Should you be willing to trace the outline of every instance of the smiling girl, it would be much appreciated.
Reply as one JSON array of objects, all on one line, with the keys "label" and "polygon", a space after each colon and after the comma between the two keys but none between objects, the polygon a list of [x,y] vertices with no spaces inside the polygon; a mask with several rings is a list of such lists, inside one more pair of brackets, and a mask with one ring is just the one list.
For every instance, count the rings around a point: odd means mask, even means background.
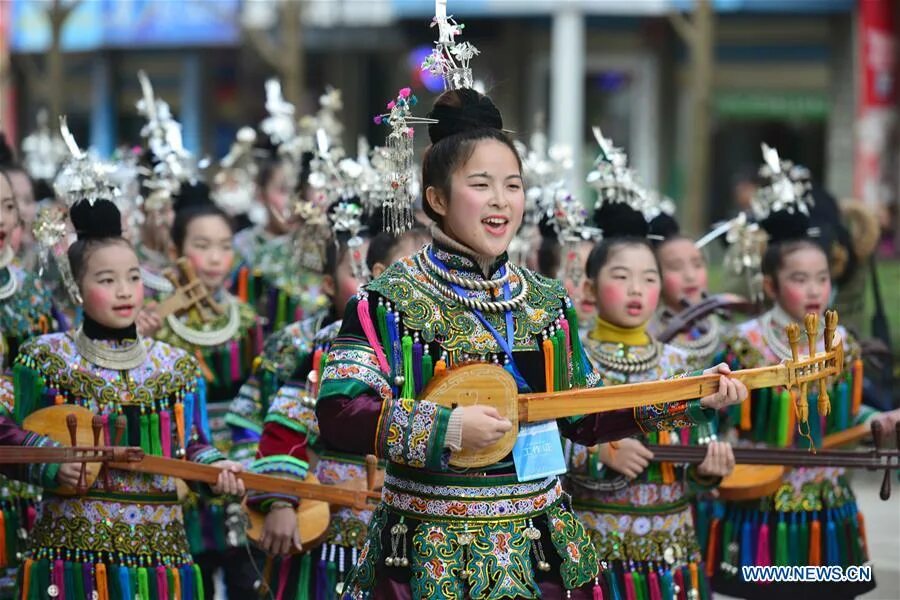
[{"label": "smiling girl", "polygon": [[[227,215],[210,200],[208,186],[199,183],[183,184],[176,197],[171,236],[177,254],[187,259],[197,277],[224,312],[206,323],[195,308],[182,315],[171,314],[160,321],[151,303],[142,318],[146,331],[157,330],[153,337],[186,351],[198,361],[204,378],[200,394],[206,396],[204,423],[208,424],[211,443],[224,454],[231,455],[231,433],[225,420],[231,400],[250,375],[252,362],[262,343],[261,327],[252,307],[228,293],[224,287],[234,260],[232,224]],[[231,595],[252,594],[255,577],[241,545],[243,534],[236,516],[240,509],[236,503],[193,497],[184,514],[191,551],[203,571],[208,596],[213,597],[213,571],[223,566],[225,585]]]},{"label": "smiling girl", "polygon": [[[725,503],[700,503],[698,510],[707,514],[704,520],[710,524],[706,555],[716,591],[743,598],[791,598],[806,597],[853,598],[873,588],[874,582],[794,583],[771,583],[764,585],[744,582],[740,575],[741,565],[860,565],[869,560],[865,543],[865,524],[842,468],[797,468],[788,472],[776,494],[753,501]],[[765,151],[769,165],[765,183],[757,193],[758,218],[769,239],[761,261],[764,290],[774,308],[757,318],[739,325],[726,341],[729,361],[733,368],[752,368],[791,359],[791,352],[784,329],[788,323],[801,322],[809,312],[819,316],[818,352],[823,350],[822,332],[824,311],[829,305],[832,285],[825,250],[827,244],[808,216],[810,199],[807,193],[808,172],[783,160],[778,173],[773,175],[771,150]],[[862,403],[862,371],[858,346],[842,326],[837,329],[844,346],[846,371],[830,382],[831,411],[826,417],[819,412],[817,394],[809,390],[809,437],[818,449],[824,436],[872,418],[879,419],[887,432],[893,432],[900,410],[879,414]],[[728,412],[727,424],[745,442],[773,447],[808,447],[810,442],[798,433],[792,394],[782,387],[754,391],[751,402]],[[801,350],[807,344],[805,332],[800,341]],[[784,189],[793,192],[786,199]]]},{"label": "smiling girl", "polygon": [[[111,187],[98,180],[88,186],[93,197],[85,200],[81,189],[67,191],[76,198],[69,214],[79,239],[67,250],[72,279],[83,301],[84,322],[77,330],[34,338],[23,346],[14,368],[15,402],[13,412],[0,415],[0,436],[5,444],[28,446],[59,445],[49,438],[20,428],[24,419],[33,412],[53,404],[69,403],[88,408],[102,418],[105,439],[112,439],[114,423],[122,416],[126,421],[124,444],[141,445],[145,453],[168,456],[184,456],[193,461],[215,464],[223,469],[213,492],[233,494],[243,493],[243,486],[232,473],[241,469],[207,444],[202,428],[201,404],[196,401],[198,376],[197,363],[182,350],[138,336],[134,322],[144,296],[137,255],[121,234],[121,218],[112,200],[95,197]],[[199,570],[192,565],[184,531],[182,512],[173,478],[110,469],[108,489],[100,476],[84,496],[56,495],[57,486],[77,484],[80,468],[78,464],[21,465],[16,476],[45,488],[27,557],[20,571],[19,587],[24,597],[105,597],[149,597],[150,589],[161,596],[171,589],[180,590],[183,598],[201,599],[203,588]],[[93,181],[97,169],[73,162],[80,175],[74,182]]]},{"label": "smiling girl", "polygon": [[[512,454],[487,467],[457,470],[447,464],[453,448],[486,449],[512,428],[494,408],[480,405],[451,409],[420,398],[432,376],[474,360],[506,366],[521,390],[559,390],[598,384],[598,376],[585,360],[577,339],[574,310],[561,285],[508,262],[506,251],[523,218],[525,198],[520,158],[503,129],[502,117],[490,98],[465,87],[445,92],[435,101],[429,133],[432,142],[423,159],[422,176],[426,213],[436,224],[432,230],[433,243],[394,264],[349,301],[342,326],[327,358],[316,408],[321,437],[329,448],[359,455],[373,453],[387,461],[382,503],[374,512],[356,567],[343,583],[345,594],[375,598],[537,598],[588,597],[599,565],[584,528],[567,506],[557,477],[518,471]],[[589,445],[644,429],[653,430],[701,413],[700,405],[717,406],[739,401],[740,389],[727,383],[718,397],[666,406],[651,418],[648,411],[622,411],[556,422],[563,435]],[[557,358],[572,355],[572,369]]]}]

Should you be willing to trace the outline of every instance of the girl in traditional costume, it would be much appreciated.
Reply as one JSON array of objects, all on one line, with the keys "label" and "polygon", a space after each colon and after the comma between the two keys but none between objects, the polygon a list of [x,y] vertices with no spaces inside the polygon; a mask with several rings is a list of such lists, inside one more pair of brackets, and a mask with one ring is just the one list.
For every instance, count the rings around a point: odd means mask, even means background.
[{"label": "girl in traditional costume", "polygon": [[[191,308],[183,315],[171,314],[160,320],[151,308],[145,319],[159,326],[153,337],[185,351],[196,360],[203,375],[200,394],[205,396],[206,413],[203,417],[213,445],[226,456],[230,456],[232,435],[225,421],[232,400],[250,375],[252,362],[262,346],[262,327],[252,307],[236,298],[224,288],[231,270],[234,257],[232,244],[233,232],[230,218],[211,201],[208,187],[202,182],[182,184],[176,197],[171,237],[178,256],[186,258],[198,280],[202,283],[211,301]],[[185,521],[191,552],[204,575],[207,595],[213,597],[213,574],[222,567],[225,586],[231,596],[252,595],[255,575],[244,548],[239,503],[192,494],[185,512]],[[213,313],[212,302],[219,312]]]},{"label": "girl in traditional costume", "polygon": [[[751,502],[702,502],[699,507],[709,525],[704,552],[715,591],[743,598],[791,598],[804,597],[853,598],[874,588],[874,582],[770,583],[764,584],[743,581],[741,566],[865,565],[870,559],[865,541],[865,524],[842,468],[799,467],[790,471],[775,494]],[[763,289],[774,307],[759,317],[739,325],[727,340],[728,359],[733,368],[752,368],[791,359],[791,350],[783,328],[791,322],[802,322],[807,313],[819,314],[819,352],[822,348],[821,318],[831,299],[831,282],[826,251],[828,243],[810,221],[809,173],[804,168],[780,160],[776,151],[763,145],[765,164],[760,173],[765,181],[754,202],[754,215],[769,239],[762,257],[744,259],[743,264],[761,264]],[[755,391],[750,402],[727,412],[727,423],[744,442],[775,447],[808,446],[811,442],[820,448],[824,437],[871,418],[878,418],[892,435],[900,410],[879,414],[862,403],[862,367],[856,342],[839,326],[845,354],[845,372],[829,382],[830,407],[819,403],[817,394],[810,390],[808,424],[798,428],[794,405],[797,401],[787,389],[772,388]]]},{"label": "girl in traditional costume", "polygon": [[[67,264],[72,294],[84,299],[84,321],[77,330],[41,336],[24,344],[14,366],[15,403],[12,411],[0,415],[0,435],[5,445],[56,446],[58,442],[22,427],[26,417],[47,406],[69,403],[90,409],[102,418],[104,439],[115,442],[115,424],[121,416],[126,422],[123,444],[140,445],[148,455],[180,456],[202,463],[214,463],[222,469],[214,493],[243,494],[243,484],[233,476],[241,465],[225,460],[222,454],[207,444],[198,389],[198,364],[181,349],[137,336],[134,321],[144,295],[137,258],[129,243],[121,237],[121,217],[112,200],[116,191],[98,175],[101,170],[84,156],[64,128],[63,134],[75,158],[69,163],[66,196],[78,240],[69,248]],[[85,496],[58,495],[52,491],[61,485],[75,486],[79,480],[80,464],[25,464],[16,469],[15,476],[46,488],[32,536],[31,548],[18,576],[22,598],[67,598],[152,597],[203,598],[203,582],[198,568],[191,563],[174,478],[109,469],[107,477],[98,477]]]},{"label": "girl in traditional costume", "polygon": [[[665,331],[674,316],[689,306],[698,304],[705,299],[708,291],[708,276],[706,259],[698,243],[681,233],[677,220],[667,211],[660,211],[659,215],[650,221],[650,234],[660,268],[661,282],[661,296],[659,306],[648,327],[651,335],[655,336]],[[692,369],[703,369],[718,363],[723,357],[726,326],[720,316],[713,313],[693,323],[666,343],[682,351]]]},{"label": "girl in traditional costume", "polygon": [[[692,493],[711,489],[733,468],[734,458],[728,445],[714,441],[714,423],[703,423],[696,427],[662,431],[649,431],[611,443],[590,447],[572,443],[567,446],[568,480],[574,511],[588,529],[601,562],[605,598],[710,599],[710,590],[703,571],[690,500]],[[585,296],[597,307],[593,325],[583,331],[584,350],[607,386],[673,378],[690,370],[685,352],[656,341],[647,333],[647,325],[658,304],[661,287],[659,268],[648,237],[650,227],[643,212],[648,210],[647,192],[633,184],[633,176],[623,177],[625,155],[604,139],[603,152],[597,168],[604,174],[591,180],[601,193],[593,218],[604,239],[596,244],[587,259]],[[709,444],[705,460],[696,467],[650,462],[654,454],[644,444],[698,444]]]},{"label": "girl in traditional costume", "polygon": [[[570,510],[557,477],[523,469],[525,462],[510,455],[485,468],[457,469],[448,464],[452,449],[483,449],[497,442],[512,425],[492,407],[480,405],[452,409],[420,398],[432,377],[471,361],[494,363],[514,376],[520,390],[562,390],[600,383],[577,341],[575,313],[561,285],[508,262],[505,251],[522,220],[525,198],[518,153],[504,132],[501,115],[489,98],[471,89],[471,72],[464,66],[452,73],[431,61],[456,87],[440,96],[429,116],[431,145],[423,158],[422,177],[426,212],[435,222],[432,244],[391,266],[348,303],[340,332],[329,350],[315,409],[321,435],[327,447],[359,455],[374,453],[387,462],[382,502],[375,511],[355,567],[344,582],[343,591],[353,597],[396,598],[534,598],[589,597],[599,564],[585,529]],[[688,424],[704,413],[701,407],[739,401],[742,388],[724,377],[720,395],[706,399],[541,424],[587,445],[633,432]],[[412,159],[409,111],[416,101],[405,88],[387,108],[397,167]],[[395,229],[411,222],[410,174],[398,168],[386,223]],[[468,47],[453,43],[447,29],[459,31],[445,16],[437,19],[443,41],[437,46],[438,62],[454,47],[456,57],[473,55]],[[558,435],[549,430],[547,439],[556,462],[565,470]]]}]

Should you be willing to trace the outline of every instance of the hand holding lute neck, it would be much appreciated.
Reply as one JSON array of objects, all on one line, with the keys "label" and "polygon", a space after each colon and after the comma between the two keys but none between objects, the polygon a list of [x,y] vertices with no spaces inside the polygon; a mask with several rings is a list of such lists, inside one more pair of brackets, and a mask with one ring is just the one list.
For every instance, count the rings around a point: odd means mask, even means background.
[{"label": "hand holding lute neck", "polygon": [[725,363],[721,363],[716,366],[704,371],[705,375],[719,374],[719,388],[717,392],[701,399],[701,405],[705,408],[716,409],[716,410],[739,404],[745,400],[748,395],[748,391],[745,385],[739,380],[728,377],[731,373],[730,367]]}]

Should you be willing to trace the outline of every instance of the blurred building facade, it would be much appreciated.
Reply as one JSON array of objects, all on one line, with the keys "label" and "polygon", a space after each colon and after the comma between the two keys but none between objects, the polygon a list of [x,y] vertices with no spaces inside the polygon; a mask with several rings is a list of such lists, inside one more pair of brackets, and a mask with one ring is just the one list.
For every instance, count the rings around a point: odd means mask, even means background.
[{"label": "blurred building facade", "polygon": [[[689,51],[667,16],[674,11],[690,11],[694,0],[449,0],[449,12],[466,24],[465,37],[483,52],[473,60],[475,73],[502,108],[507,126],[524,138],[537,127],[545,127],[553,139],[574,147],[584,172],[595,154],[589,126],[596,125],[626,150],[645,181],[681,201],[689,162],[690,106],[693,92]],[[880,0],[713,0],[715,20],[713,85],[711,99],[711,175],[707,213],[712,220],[731,214],[734,179],[760,163],[759,144],[763,140],[779,148],[783,156],[804,164],[838,197],[853,197],[857,163],[855,134],[860,108],[861,47],[860,34],[861,4]],[[240,17],[248,2],[276,2],[280,0],[87,0],[79,5],[64,27],[62,39],[65,56],[64,106],[75,134],[105,154],[121,143],[137,143],[141,123],[134,106],[140,92],[135,73],[142,67],[182,121],[187,148],[221,157],[239,126],[258,123],[264,115],[263,81],[273,73],[247,42]],[[303,0],[306,70],[301,110],[314,111],[317,97],[328,83],[343,90],[346,146],[354,149],[356,136],[365,134],[373,144],[384,138],[370,119],[399,88],[411,82],[426,105],[435,94],[416,66],[436,35],[426,25],[435,8],[432,0]],[[31,81],[38,76],[49,41],[42,0],[13,0],[7,31],[13,70],[14,125],[19,140],[31,127],[43,100]],[[896,142],[883,142],[896,166]],[[896,198],[896,183],[878,192]],[[891,28],[889,40],[892,53],[897,33]],[[891,95],[891,113],[896,112],[896,94]]]}]

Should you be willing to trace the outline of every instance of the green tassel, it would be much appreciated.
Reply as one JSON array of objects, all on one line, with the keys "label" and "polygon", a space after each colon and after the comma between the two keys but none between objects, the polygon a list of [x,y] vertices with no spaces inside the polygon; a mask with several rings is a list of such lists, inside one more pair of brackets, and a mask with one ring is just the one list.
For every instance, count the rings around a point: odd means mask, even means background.
[{"label": "green tassel", "polygon": [[765,388],[760,391],[758,399],[756,403],[753,407],[753,413],[754,439],[758,441],[771,441],[767,434],[768,426],[768,411],[772,394],[771,389]]},{"label": "green tassel", "polygon": [[790,419],[790,411],[792,410],[790,393],[787,389],[783,389],[779,395],[778,404],[778,424],[777,428],[778,438],[778,447],[787,447],[790,433],[789,429]]},{"label": "green tassel", "polygon": [[73,578],[75,598],[86,598],[84,583],[83,570],[80,563],[76,563],[73,570]]},{"label": "green tassel", "polygon": [[39,400],[44,388],[44,381],[37,371],[21,364],[15,364],[13,368],[14,402],[14,417],[17,423],[21,424],[25,418],[38,408]]},{"label": "green tassel", "polygon": [[192,568],[194,574],[195,586],[195,598],[200,599],[205,598],[205,594],[202,574],[200,570],[199,565],[193,563]]},{"label": "green tassel", "polygon": [[231,361],[230,342],[227,342],[219,347],[217,351],[219,362],[219,369],[218,380],[223,387],[227,387],[227,382],[231,382]]},{"label": "green tassel", "polygon": [[151,454],[150,441],[149,417],[146,413],[142,413],[139,418],[140,434],[140,447],[145,454]]},{"label": "green tassel", "polygon": [[312,571],[311,554],[310,552],[304,552],[300,560],[299,574],[297,586],[297,592],[295,596],[298,600],[307,600],[309,595],[311,571]]},{"label": "green tassel", "polygon": [[558,366],[559,346],[557,337],[554,335],[549,337],[552,345],[553,354],[552,359],[554,364],[553,373],[553,391],[560,391],[560,370]]},{"label": "green tassel", "polygon": [[645,591],[644,582],[644,578],[642,574],[637,571],[632,571],[632,578],[637,600],[647,600],[647,595]]},{"label": "green tassel", "polygon": [[145,599],[150,600],[151,598],[150,594],[147,568],[141,567],[137,569],[137,589],[142,600]]},{"label": "green tassel", "polygon": [[117,569],[110,568],[109,562],[107,564],[107,583],[110,600],[120,600],[122,597]]},{"label": "green tassel", "polygon": [[798,547],[799,553],[799,565],[808,565],[809,557],[809,544],[810,540],[809,533],[809,526],[808,522],[802,522],[799,527],[800,534]]},{"label": "green tassel", "polygon": [[733,538],[732,537],[734,524],[733,520],[729,518],[724,520],[722,530],[722,534],[720,546],[720,552],[722,553],[723,561],[730,559],[730,555],[728,547],[732,542]]},{"label": "green tassel", "polygon": [[139,575],[137,567],[130,567],[127,569],[129,578],[129,584],[132,592],[137,596],[140,592],[139,583]]},{"label": "green tassel", "polygon": [[700,502],[695,504],[696,508],[696,519],[695,530],[697,533],[699,548],[704,549],[708,547],[709,521],[709,509],[707,503]]},{"label": "green tassel", "polygon": [[[651,463],[645,471],[649,483],[661,483],[662,479],[659,463]],[[657,444],[659,436],[657,432],[651,432],[646,435],[649,444]]]},{"label": "green tassel", "polygon": [[38,591],[37,598],[41,598],[46,592],[51,582],[50,575],[50,561],[46,559],[39,560],[38,580],[39,584],[37,588]]},{"label": "green tassel", "polygon": [[74,572],[73,565],[74,564],[67,560],[63,562],[64,568],[63,578],[65,587],[65,597],[71,597],[74,595],[75,587]]},{"label": "green tassel", "polygon": [[326,569],[326,597],[330,599],[333,598],[336,590],[337,578],[337,566],[335,562],[328,561]]},{"label": "green tassel", "polygon": [[275,328],[279,329],[284,326],[287,307],[287,295],[283,290],[279,290],[277,297],[276,320]]},{"label": "green tassel", "polygon": [[184,516],[189,547],[192,555],[196,555],[203,552],[203,541],[199,510],[195,506],[185,511]]},{"label": "green tassel", "polygon": [[154,412],[149,415],[150,439],[150,444],[151,454],[155,456],[162,456],[160,430],[159,416],[158,413]]},{"label": "green tassel", "polygon": [[845,525],[845,521],[838,521],[836,524],[836,534],[838,546],[838,553],[840,565],[845,567],[849,565],[849,550],[847,547],[847,542]]},{"label": "green tassel", "polygon": [[798,550],[800,542],[799,537],[800,533],[796,522],[793,517],[789,526],[788,527],[788,538],[789,542],[788,553],[789,566],[800,566],[799,561]]},{"label": "green tassel", "polygon": [[[710,596],[709,581],[705,575],[702,570],[699,574],[700,596],[701,600],[710,600]],[[698,565],[698,568],[703,568]]]},{"label": "green tassel", "polygon": [[15,508],[3,511],[5,528],[5,538],[7,545],[7,556],[11,564],[18,564],[19,561],[15,560],[16,555],[19,551],[18,541],[19,517],[19,511]]},{"label": "green tassel", "polygon": [[257,278],[248,266],[247,289],[247,303],[253,306],[256,304],[257,292],[256,288],[258,283]]},{"label": "green tassel", "polygon": [[225,530],[223,508],[220,504],[213,504],[208,508],[212,514],[212,518],[214,525],[213,530],[216,547],[219,551],[223,551],[226,549]]},{"label": "green tassel", "polygon": [[570,337],[573,353],[573,378],[576,387],[586,387],[586,375],[583,370],[583,365],[581,358],[583,355],[583,351],[579,337],[579,331],[577,315],[574,306],[570,306],[565,309],[566,320],[568,321],[570,332]]},{"label": "green tassel", "polygon": [[175,585],[174,572],[172,568],[166,568],[166,574],[170,599],[171,600],[181,600],[174,597],[175,589]]},{"label": "green tassel", "polygon": [[433,361],[431,356],[426,347],[422,358],[422,363],[423,389],[427,386],[433,376]]},{"label": "green tassel", "polygon": [[129,426],[128,417],[120,407],[118,414],[117,412],[115,415],[110,415],[109,424],[110,422],[110,427],[113,427],[115,418],[116,419],[120,416],[124,417],[124,422],[125,426],[122,435],[122,446],[132,446],[129,432],[130,428]]},{"label": "green tassel", "polygon": [[788,538],[787,524],[783,520],[779,520],[776,527],[775,565],[780,566],[785,566],[789,565]]},{"label": "green tassel", "polygon": [[555,370],[559,372],[560,388],[562,390],[570,389],[570,381],[568,369],[568,354],[566,344],[566,337],[565,332],[561,327],[556,331],[557,343],[556,365]]},{"label": "green tassel", "polygon": [[408,399],[415,399],[415,392],[412,350],[412,338],[408,335],[403,335],[401,342],[404,381],[401,393],[401,398]]},{"label": "green tassel", "polygon": [[155,569],[149,568],[144,568],[147,575],[148,589],[148,598],[151,600],[157,600],[159,597],[159,592],[157,582]]}]

